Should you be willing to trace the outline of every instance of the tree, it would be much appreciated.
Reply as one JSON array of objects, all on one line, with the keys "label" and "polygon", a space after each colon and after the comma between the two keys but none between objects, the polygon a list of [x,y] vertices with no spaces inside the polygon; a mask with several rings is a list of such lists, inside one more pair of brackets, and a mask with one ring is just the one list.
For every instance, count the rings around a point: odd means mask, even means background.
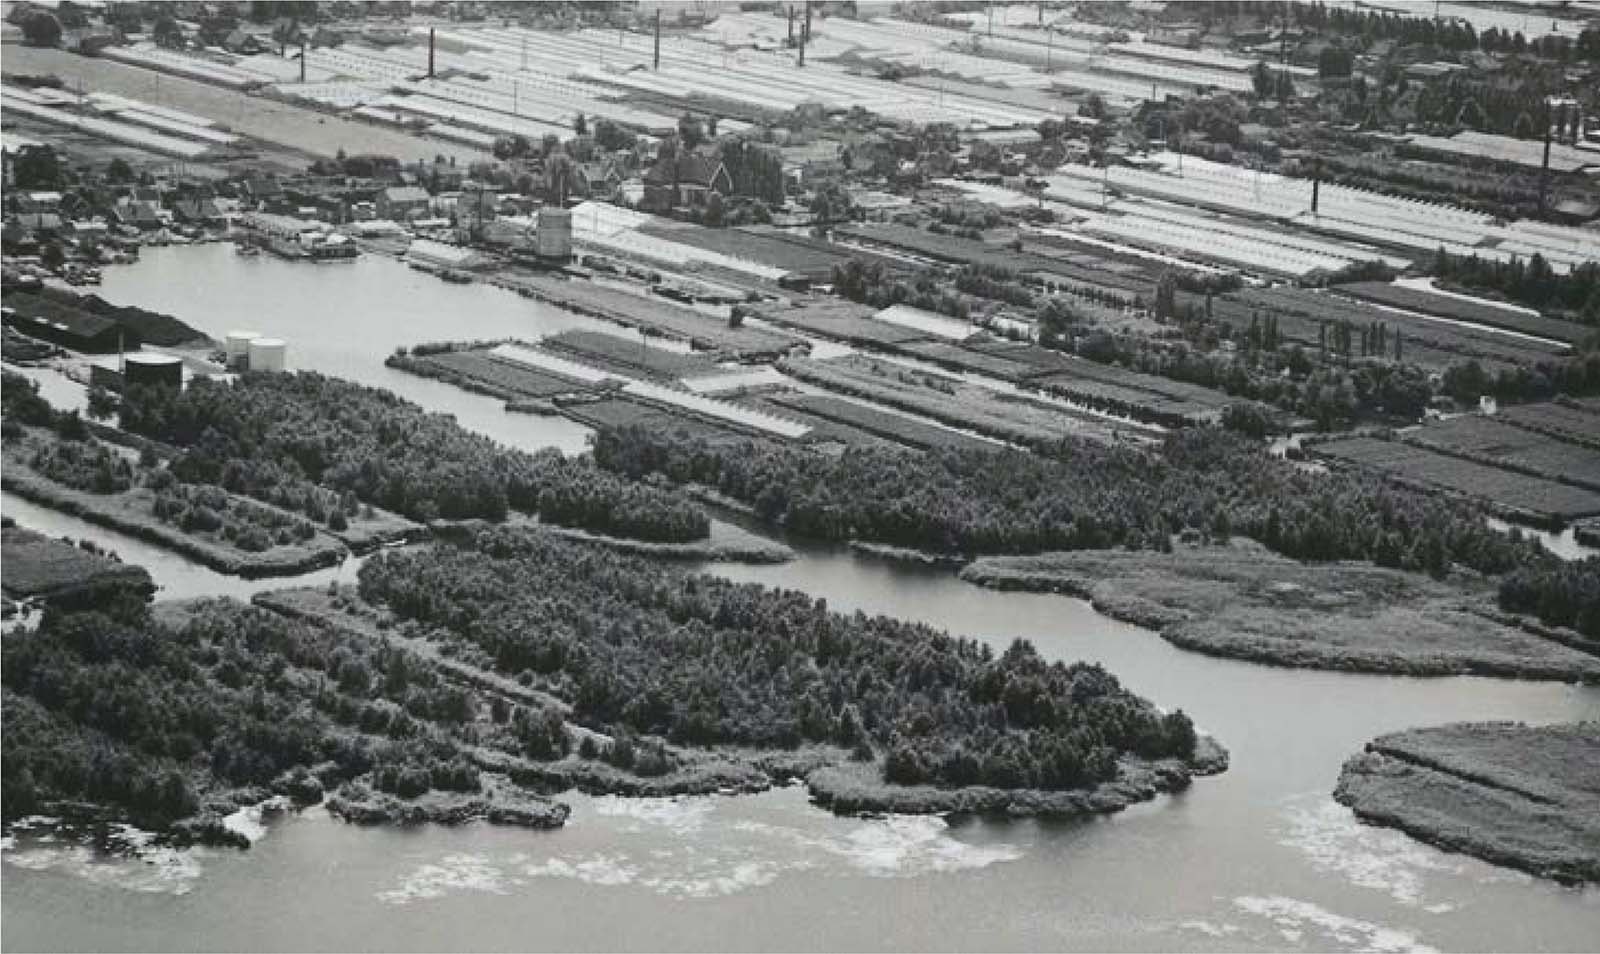
[{"label": "tree", "polygon": [[678,133],[684,147],[692,150],[705,141],[705,133],[700,121],[694,117],[691,113],[685,112],[678,121]]},{"label": "tree", "polygon": [[575,114],[573,125],[574,132],[578,136],[584,136],[588,134],[588,124],[584,115],[580,112]]},{"label": "tree", "polygon": [[14,163],[15,184],[22,189],[57,189],[64,184],[63,167],[54,149],[48,145],[23,147]]},{"label": "tree", "polygon": [[1354,57],[1350,50],[1337,43],[1331,43],[1323,49],[1319,56],[1319,77],[1324,80],[1349,77],[1353,71]]},{"label": "tree", "polygon": [[30,45],[45,47],[55,47],[59,45],[62,34],[62,26],[55,16],[44,10],[33,10],[27,14],[21,25],[24,37]]},{"label": "tree", "polygon": [[724,221],[724,201],[720,193],[712,191],[707,198],[704,216],[704,224],[713,227],[720,227]]},{"label": "tree", "polygon": [[181,29],[174,18],[168,15],[163,15],[156,20],[152,29],[152,35],[155,43],[159,46],[169,48],[180,48],[184,46],[184,37]]}]

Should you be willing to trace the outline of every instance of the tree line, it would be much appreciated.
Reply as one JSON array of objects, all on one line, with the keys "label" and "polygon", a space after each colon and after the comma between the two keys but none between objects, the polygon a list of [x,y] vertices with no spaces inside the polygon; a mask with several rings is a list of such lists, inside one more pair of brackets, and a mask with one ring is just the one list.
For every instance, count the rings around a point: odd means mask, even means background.
[{"label": "tree line", "polygon": [[253,488],[310,483],[422,522],[438,518],[504,520],[511,511],[533,514],[548,522],[639,539],[678,542],[705,538],[710,518],[681,494],[627,482],[599,470],[586,458],[568,458],[551,449],[531,454],[508,448],[463,429],[448,415],[431,414],[391,393],[310,372],[292,374],[246,374],[233,384],[199,379],[184,390],[130,387],[122,402],[121,421],[126,430],[173,445],[183,453],[171,466],[191,479]]},{"label": "tree line", "polygon": [[1069,549],[1169,549],[1172,536],[1190,529],[1222,540],[1232,534],[1247,535],[1283,555],[1307,561],[1358,560],[1444,575],[1457,563],[1491,575],[1556,559],[1535,543],[1490,529],[1479,508],[1395,487],[1373,476],[1311,473],[1271,457],[1253,440],[1211,429],[1173,433],[1158,450],[1069,439],[1043,453],[954,451],[913,455],[873,448],[852,448],[835,457],[768,442],[714,446],[702,440],[633,428],[601,433],[594,447],[598,463],[635,479],[659,474],[674,482],[703,484],[753,506],[760,518],[803,535],[829,540],[862,540],[940,553],[1010,554]]}]

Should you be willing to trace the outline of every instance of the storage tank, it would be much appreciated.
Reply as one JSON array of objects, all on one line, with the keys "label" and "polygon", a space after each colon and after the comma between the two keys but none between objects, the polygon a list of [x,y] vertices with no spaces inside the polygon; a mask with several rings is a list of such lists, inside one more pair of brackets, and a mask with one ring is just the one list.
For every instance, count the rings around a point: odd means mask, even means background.
[{"label": "storage tank", "polygon": [[181,358],[171,355],[147,353],[130,353],[123,358],[123,379],[127,387],[146,385],[165,386],[181,390],[183,365]]},{"label": "storage tank", "polygon": [[250,343],[260,337],[258,333],[251,331],[229,331],[225,338],[225,346],[226,364],[231,368],[238,368],[244,366],[248,359]]},{"label": "storage tank", "polygon": [[570,259],[572,254],[572,214],[570,210],[547,207],[539,211],[536,233],[536,253],[539,258],[564,261]]},{"label": "storage tank", "polygon": [[286,342],[280,339],[259,337],[250,341],[248,347],[248,369],[252,371],[285,371]]}]

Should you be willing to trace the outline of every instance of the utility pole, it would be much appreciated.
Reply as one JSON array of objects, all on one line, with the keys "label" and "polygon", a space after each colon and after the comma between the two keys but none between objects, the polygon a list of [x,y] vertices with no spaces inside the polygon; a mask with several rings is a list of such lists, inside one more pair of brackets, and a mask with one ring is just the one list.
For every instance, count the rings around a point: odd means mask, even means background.
[{"label": "utility pole", "polygon": [[810,21],[811,17],[810,0],[805,0],[804,7],[804,21],[799,42],[798,57],[798,68],[805,68],[805,58],[806,46],[810,36]]},{"label": "utility pole", "polygon": [[431,81],[435,76],[435,28],[430,27],[429,34],[428,61],[428,77]]},{"label": "utility pole", "polygon": [[1552,124],[1553,118],[1551,108],[1550,97],[1545,97],[1543,158],[1540,175],[1539,196],[1539,210],[1542,215],[1546,210],[1549,176],[1549,168],[1552,137]]},{"label": "utility pole", "polygon": [[795,45],[794,26],[795,13],[792,4],[787,9],[788,44],[791,48]]},{"label": "utility pole", "polygon": [[661,10],[657,8],[655,15],[654,50],[653,63],[653,69],[659,71],[660,65],[661,29]]},{"label": "utility pole", "polygon": [[299,80],[301,84],[306,83],[306,67],[307,45],[305,40],[302,36],[300,53],[299,74]]},{"label": "utility pole", "polygon": [[1313,162],[1313,188],[1311,209],[1313,216],[1318,216],[1320,187],[1321,159],[1318,155]]}]

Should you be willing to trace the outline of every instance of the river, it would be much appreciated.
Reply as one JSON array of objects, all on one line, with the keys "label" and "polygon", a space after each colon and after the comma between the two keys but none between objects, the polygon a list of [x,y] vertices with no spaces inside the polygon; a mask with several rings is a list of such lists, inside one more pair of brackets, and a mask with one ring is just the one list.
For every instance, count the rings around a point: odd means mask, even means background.
[{"label": "river", "polygon": [[[565,795],[575,810],[565,830],[536,833],[488,826],[363,829],[333,821],[320,809],[272,821],[251,851],[169,851],[142,862],[99,859],[80,846],[20,837],[4,852],[3,946],[9,949],[192,950],[685,949],[1466,950],[1586,950],[1600,937],[1600,890],[1568,889],[1416,843],[1399,833],[1360,825],[1329,797],[1342,761],[1378,733],[1460,719],[1600,720],[1600,689],[1475,678],[1419,679],[1295,671],[1185,654],[1149,632],[1104,618],[1078,599],[978,590],[941,571],[793,541],[801,559],[780,566],[709,565],[719,575],[812,592],[839,610],[891,613],[1003,645],[1024,636],[1050,658],[1099,660],[1132,687],[1167,707],[1182,707],[1233,751],[1229,772],[1111,818],[1066,822],[839,818],[810,806],[799,788],[753,796],[636,800]],[[515,431],[549,421],[500,414],[497,403],[373,367],[395,342],[504,335],[518,321],[528,336],[559,316],[498,289],[446,284],[377,258],[327,269],[232,256],[224,247],[147,250],[141,264],[107,271],[102,293],[114,301],[170,310],[214,335],[241,326],[290,338],[291,363],[382,384],[506,441],[533,447]],[[166,595],[243,594],[275,583],[232,581],[60,516],[40,529],[107,540],[126,559],[148,565]],[[355,315],[392,287],[409,295],[404,328]],[[212,316],[195,301],[250,300],[252,317]],[[206,274],[210,290],[174,291],[152,277]],[[5,512],[44,520],[7,495]],[[319,328],[299,313],[314,304],[325,323]],[[271,295],[303,284],[320,290]]]}]

